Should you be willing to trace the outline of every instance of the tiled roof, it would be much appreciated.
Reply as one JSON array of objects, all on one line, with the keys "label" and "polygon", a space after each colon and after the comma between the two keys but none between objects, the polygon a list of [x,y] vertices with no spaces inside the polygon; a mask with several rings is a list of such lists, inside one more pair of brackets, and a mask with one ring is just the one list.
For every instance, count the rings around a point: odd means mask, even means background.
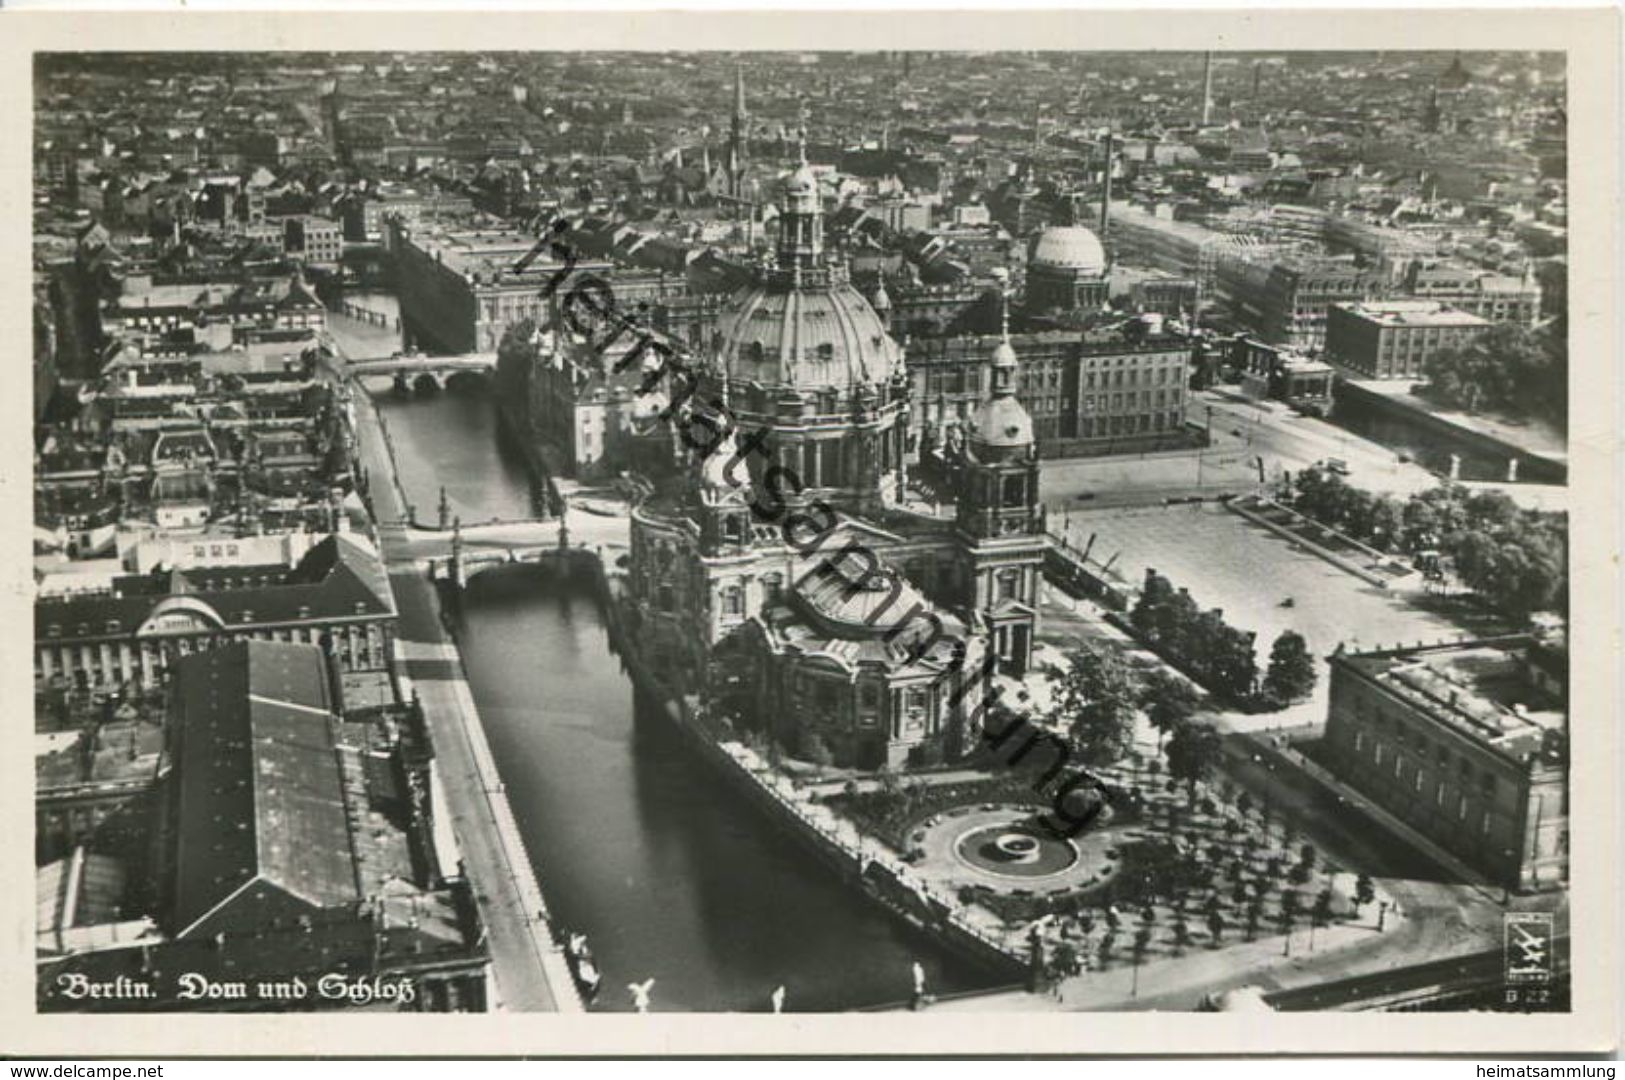
[{"label": "tiled roof", "polygon": [[377,555],[352,536],[334,533],[313,546],[292,570],[280,565],[203,568],[165,574],[121,577],[115,580],[113,592],[35,602],[35,639],[40,642],[123,637],[134,633],[166,600],[185,595],[191,610],[215,615],[225,628],[310,621],[389,616],[395,614],[386,573]]},{"label": "tiled roof", "polygon": [[335,747],[326,669],[320,650],[312,645],[247,641],[193,655],[176,665],[179,800],[177,816],[175,918],[181,936],[256,880],[317,908],[360,900],[339,760]]}]

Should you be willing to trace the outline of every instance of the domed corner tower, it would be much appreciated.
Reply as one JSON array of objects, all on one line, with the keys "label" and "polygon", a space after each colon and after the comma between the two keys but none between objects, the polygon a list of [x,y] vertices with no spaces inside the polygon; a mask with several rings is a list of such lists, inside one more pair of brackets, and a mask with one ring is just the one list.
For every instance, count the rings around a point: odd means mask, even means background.
[{"label": "domed corner tower", "polygon": [[[877,510],[887,492],[902,489],[905,450],[907,379],[901,347],[890,337],[885,320],[851,283],[845,263],[826,260],[823,243],[823,214],[819,180],[803,156],[800,165],[788,175],[782,190],[775,263],[729,300],[719,316],[714,344],[715,368],[726,386],[742,442],[763,431],[762,451],[747,457],[752,479],[773,489],[773,497],[788,503],[822,500],[851,513]],[[784,470],[775,477],[766,477],[772,465]]]},{"label": "domed corner tower", "polygon": [[1103,309],[1108,303],[1109,266],[1106,252],[1100,240],[1092,230],[1080,225],[1046,227],[1033,237],[1028,250],[1026,306],[1033,311],[1089,312]]},{"label": "domed corner tower", "polygon": [[957,496],[956,531],[961,546],[962,578],[973,590],[966,605],[982,614],[990,629],[990,647],[998,655],[1001,669],[1018,676],[1027,671],[1038,621],[1040,584],[1047,541],[1044,512],[1039,489],[1041,468],[1031,418],[1015,395],[1019,362],[1009,337],[1007,296],[1003,301],[1001,340],[991,358],[990,394],[973,415],[962,455]]},{"label": "domed corner tower", "polygon": [[[701,460],[695,478],[694,517],[699,527],[699,551],[704,556],[736,556],[746,552],[752,544],[751,482],[733,431],[727,430],[714,449]],[[728,409],[725,395],[721,402],[723,409]]]}]

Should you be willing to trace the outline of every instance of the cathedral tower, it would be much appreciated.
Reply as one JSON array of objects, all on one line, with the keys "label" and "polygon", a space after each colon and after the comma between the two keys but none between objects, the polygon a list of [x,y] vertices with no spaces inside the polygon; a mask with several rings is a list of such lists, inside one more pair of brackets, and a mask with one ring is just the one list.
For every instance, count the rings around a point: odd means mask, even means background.
[{"label": "cathedral tower", "polygon": [[965,572],[960,577],[972,590],[969,605],[986,619],[1001,666],[1015,675],[1025,672],[1029,664],[1038,614],[1038,596],[1047,541],[1039,485],[1040,466],[1031,418],[1016,396],[1019,362],[1009,335],[1007,294],[1003,301],[1001,339],[992,356],[990,366],[990,394],[972,417],[959,472],[956,524]]}]

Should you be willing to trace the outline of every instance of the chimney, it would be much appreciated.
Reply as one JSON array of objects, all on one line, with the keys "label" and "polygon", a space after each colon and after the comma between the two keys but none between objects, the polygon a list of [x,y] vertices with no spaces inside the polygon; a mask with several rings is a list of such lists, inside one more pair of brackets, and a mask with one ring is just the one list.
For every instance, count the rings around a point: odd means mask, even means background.
[{"label": "chimney", "polygon": [[1103,246],[1106,240],[1109,221],[1109,207],[1111,196],[1112,176],[1113,135],[1109,130],[1106,135],[1104,148],[1105,156],[1100,218],[1099,238]]},{"label": "chimney", "polygon": [[1201,118],[1201,123],[1204,127],[1210,125],[1213,100],[1212,95],[1212,53],[1207,51],[1204,55],[1203,82],[1203,96]]}]

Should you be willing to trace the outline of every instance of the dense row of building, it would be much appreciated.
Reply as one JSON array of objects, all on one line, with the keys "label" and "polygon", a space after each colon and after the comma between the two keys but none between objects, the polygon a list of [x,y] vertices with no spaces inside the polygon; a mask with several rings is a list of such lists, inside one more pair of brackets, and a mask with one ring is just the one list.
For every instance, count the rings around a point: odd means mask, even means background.
[{"label": "dense row of building", "polygon": [[[1039,624],[1044,459],[1201,446],[1191,387],[1229,376],[1247,393],[1326,413],[1339,379],[1425,380],[1431,359],[1501,322],[1529,326],[1561,315],[1566,296],[1563,91],[1546,58],[1481,58],[1481,76],[1424,54],[1317,63],[1225,58],[1197,96],[1196,57],[925,56],[674,57],[656,69],[607,54],[560,58],[556,57],[150,58],[142,94],[124,94],[128,73],[94,58],[43,60],[37,74],[35,294],[35,662],[40,1001],[63,979],[153,979],[182,970],[282,983],[330,970],[424,986],[411,1008],[481,1008],[485,1002],[482,936],[442,821],[422,715],[390,683],[395,610],[353,462],[349,400],[321,377],[326,313],[352,287],[388,288],[398,297],[407,348],[494,354],[504,420],[544,468],[593,481],[635,471],[656,488],[632,521],[629,630],[654,668],[685,688],[719,662],[769,737],[859,768],[960,757],[976,736],[976,703],[940,686],[948,663],[1025,671]],[[1415,828],[1509,887],[1543,887],[1566,874],[1565,650],[1545,636],[1334,658],[1329,765]],[[671,409],[725,430],[728,450],[698,455],[663,418]],[[951,519],[904,509],[911,476],[955,498]],[[763,497],[788,520],[835,522],[817,543],[759,520]],[[1357,71],[1360,100],[1336,92]]]}]

